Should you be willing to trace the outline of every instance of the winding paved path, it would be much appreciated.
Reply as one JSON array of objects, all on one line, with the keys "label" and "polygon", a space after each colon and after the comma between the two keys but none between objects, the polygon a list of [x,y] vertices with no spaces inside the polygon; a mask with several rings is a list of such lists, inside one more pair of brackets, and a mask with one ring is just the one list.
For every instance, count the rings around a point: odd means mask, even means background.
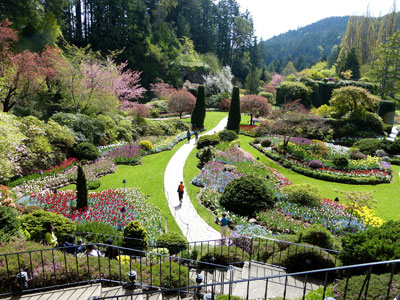
[{"label": "winding paved path", "polygon": [[[164,189],[170,210],[181,230],[189,242],[217,239],[220,239],[220,233],[207,224],[198,214],[191,202],[185,190],[182,206],[179,206],[179,201],[177,192],[177,188],[180,181],[183,181],[183,176],[184,166],[188,156],[195,146],[195,141],[193,136],[189,143],[184,144],[173,156],[170,160],[166,168],[164,176]],[[227,117],[222,119],[216,127],[204,134],[211,134],[222,130],[226,127],[227,121]]]}]

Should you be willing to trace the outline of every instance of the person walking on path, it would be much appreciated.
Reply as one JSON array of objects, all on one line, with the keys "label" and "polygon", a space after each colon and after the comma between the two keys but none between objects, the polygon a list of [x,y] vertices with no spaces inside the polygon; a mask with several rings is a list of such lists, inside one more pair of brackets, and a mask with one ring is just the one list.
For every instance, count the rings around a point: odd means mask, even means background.
[{"label": "person walking on path", "polygon": [[190,142],[191,134],[190,130],[188,130],[187,132],[187,136],[188,144]]},{"label": "person walking on path", "polygon": [[197,143],[199,135],[199,131],[198,133],[197,129],[194,133],[195,137],[195,143]]},{"label": "person walking on path", "polygon": [[221,229],[221,237],[222,239],[226,239],[227,237],[227,232],[229,220],[225,217],[227,216],[225,212],[224,214],[223,212],[222,217],[219,223],[220,223]]},{"label": "person walking on path", "polygon": [[178,187],[177,193],[178,191],[180,205],[182,205],[182,201],[183,197],[184,189],[183,181],[181,181]]}]

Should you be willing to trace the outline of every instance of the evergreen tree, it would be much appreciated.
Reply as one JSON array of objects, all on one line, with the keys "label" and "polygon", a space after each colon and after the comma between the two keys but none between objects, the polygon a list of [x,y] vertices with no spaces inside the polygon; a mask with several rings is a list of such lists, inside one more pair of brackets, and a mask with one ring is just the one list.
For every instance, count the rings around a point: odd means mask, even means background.
[{"label": "evergreen tree", "polygon": [[231,103],[230,105],[228,119],[227,128],[228,130],[232,130],[238,133],[240,129],[241,116],[240,109],[240,102],[239,89],[238,87],[234,87],[232,93]]},{"label": "evergreen tree", "polygon": [[253,65],[249,73],[246,78],[246,87],[249,91],[250,94],[257,94],[257,90],[259,86],[259,82],[261,74],[260,75],[260,70],[259,70]]},{"label": "evergreen tree", "polygon": [[351,79],[359,80],[360,76],[360,65],[357,57],[356,50],[355,48],[352,48],[348,54],[346,56],[343,62],[340,67],[340,72],[346,72],[347,70],[351,70],[352,74]]},{"label": "evergreen tree", "polygon": [[77,174],[76,186],[77,194],[77,209],[81,209],[87,207],[88,207],[88,192],[87,187],[85,174],[83,170],[81,165],[80,164],[78,165]]},{"label": "evergreen tree", "polygon": [[196,103],[194,108],[192,112],[191,119],[192,129],[200,129],[204,128],[204,120],[206,115],[205,94],[205,89],[202,85],[198,87]]}]

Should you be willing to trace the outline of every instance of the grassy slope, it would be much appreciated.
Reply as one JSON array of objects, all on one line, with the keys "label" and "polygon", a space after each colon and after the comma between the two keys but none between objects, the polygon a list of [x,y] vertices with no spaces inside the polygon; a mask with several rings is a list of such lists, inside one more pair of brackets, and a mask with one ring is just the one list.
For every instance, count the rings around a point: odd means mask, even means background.
[{"label": "grassy slope", "polygon": [[[169,209],[166,197],[164,191],[164,171],[170,159],[175,153],[186,141],[182,141],[171,151],[166,151],[156,154],[145,156],[142,165],[134,166],[119,165],[115,173],[100,178],[101,184],[100,188],[97,191],[115,188],[123,188],[122,180],[127,180],[126,187],[138,187],[143,194],[149,196],[150,202],[159,207],[163,215],[168,221],[169,231],[181,232]],[[206,128],[211,129],[216,126],[221,119],[226,116],[226,113],[216,112],[207,112],[205,123]],[[62,189],[75,189],[75,185],[70,185]],[[190,122],[190,118],[184,120]]]},{"label": "grassy slope", "polygon": [[343,184],[319,180],[302,175],[287,169],[281,166],[268,158],[257,150],[253,148],[248,144],[253,138],[250,137],[240,135],[242,149],[250,153],[255,157],[260,157],[260,160],[265,162],[270,166],[274,168],[280,172],[294,183],[296,184],[301,183],[308,183],[320,187],[324,197],[333,199],[337,196],[340,200],[342,195],[334,190],[345,191],[374,191],[374,197],[378,202],[375,208],[375,211],[378,216],[386,220],[394,219],[395,220],[399,220],[400,201],[398,201],[400,193],[400,177],[399,179],[400,166],[393,166],[394,174],[394,181],[390,184],[368,185],[357,185]]}]

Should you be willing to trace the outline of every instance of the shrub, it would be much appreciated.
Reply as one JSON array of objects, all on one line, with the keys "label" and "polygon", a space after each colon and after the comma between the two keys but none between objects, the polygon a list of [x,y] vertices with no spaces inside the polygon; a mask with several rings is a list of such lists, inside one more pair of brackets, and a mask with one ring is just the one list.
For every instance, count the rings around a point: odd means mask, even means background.
[{"label": "shrub", "polygon": [[221,100],[218,106],[219,109],[223,111],[228,111],[230,106],[231,100],[229,98],[225,98]]},{"label": "shrub", "polygon": [[400,154],[400,139],[396,139],[395,141],[392,141],[384,139],[385,140],[382,140],[379,147],[386,151],[390,154],[392,155],[396,155]]},{"label": "shrub", "polygon": [[76,225],[76,232],[79,233],[85,233],[83,232],[94,233],[87,236],[88,240],[89,240],[93,243],[105,243],[106,239],[110,236],[113,240],[113,244],[117,246],[122,246],[122,235],[112,226],[104,223],[98,222],[88,222]]},{"label": "shrub", "polygon": [[[242,263],[249,260],[249,254],[241,249],[237,247],[221,246],[215,246],[213,247],[209,247],[198,259],[199,261],[214,264],[228,266],[233,263],[238,266],[238,263]],[[208,269],[213,267],[204,264],[202,267]]]},{"label": "shrub", "polygon": [[204,128],[204,121],[206,114],[205,92],[205,90],[204,86],[199,86],[198,88],[196,102],[194,108],[192,112],[191,119],[192,128],[195,129],[200,129]]},{"label": "shrub", "polygon": [[321,197],[322,199],[320,188],[316,187],[309,184],[294,184],[292,185],[288,185],[284,187],[282,191],[285,197],[289,202],[298,203],[307,206],[321,206]]},{"label": "shrub", "polygon": [[216,300],[230,300],[228,299],[235,300],[242,300],[242,298],[238,296],[228,295],[218,295],[216,298]]},{"label": "shrub", "polygon": [[341,168],[345,168],[348,164],[349,163],[347,158],[344,156],[337,156],[333,159],[333,163],[338,167]]},{"label": "shrub", "polygon": [[221,141],[229,141],[229,142],[237,139],[238,137],[237,133],[235,131],[231,130],[222,130],[224,131],[220,131],[218,134]]},{"label": "shrub", "polygon": [[248,175],[234,180],[226,185],[224,192],[220,199],[220,203],[228,210],[244,216],[253,216],[255,213],[264,209],[272,208],[274,204],[274,192],[272,188],[266,184],[265,180],[249,175]]},{"label": "shrub", "polygon": [[179,234],[175,232],[168,232],[170,233],[165,233],[160,236],[157,240],[157,247],[167,248],[171,256],[179,253],[187,248],[187,242],[185,238]]},{"label": "shrub", "polygon": [[[365,285],[365,281],[366,275],[354,276],[350,277],[348,281],[344,279],[337,283],[331,288],[335,291],[335,298],[339,300],[344,298],[345,293],[346,295],[346,300],[355,300],[359,299],[370,300],[384,299],[387,295],[389,283],[392,279],[392,284],[390,293],[386,299],[394,299],[398,295],[398,291],[400,288],[400,275],[394,275],[391,280],[391,273],[379,275],[372,274],[369,280],[368,293],[366,298],[364,297],[366,289],[364,285]],[[358,296],[360,292],[363,288],[363,292],[360,299]]]},{"label": "shrub", "polygon": [[359,160],[366,159],[367,157],[367,155],[359,151],[351,151],[350,154],[349,153],[351,159],[355,160]]},{"label": "shrub", "polygon": [[22,212],[22,214],[29,214],[35,211],[40,210],[44,210],[39,206],[26,206]]},{"label": "shrub", "polygon": [[101,185],[101,184],[100,180],[97,180],[93,181],[87,182],[87,189],[90,190],[94,190],[98,189]]},{"label": "shrub", "polygon": [[340,254],[340,257],[344,265],[349,265],[380,261],[392,260],[400,257],[400,221],[389,221],[380,227],[370,227],[366,230],[344,236],[342,240],[343,250]]},{"label": "shrub", "polygon": [[83,142],[74,147],[74,151],[76,158],[78,158],[80,160],[88,160],[92,161],[96,160],[99,156],[99,153],[96,147],[92,144],[88,142]]},{"label": "shrub", "polygon": [[153,150],[153,145],[150,141],[146,140],[142,140],[139,144],[139,146],[146,150],[147,151],[151,150],[152,148]]},{"label": "shrub", "polygon": [[240,108],[240,102],[239,89],[238,87],[234,87],[232,91],[232,98],[229,110],[227,128],[228,130],[232,130],[236,132],[239,132],[240,128],[241,115]]},{"label": "shrub", "polygon": [[207,146],[214,146],[220,143],[220,138],[217,133],[212,135],[204,135],[200,137],[197,143],[197,149],[201,149]]},{"label": "shrub", "polygon": [[380,140],[371,138],[366,138],[368,139],[363,139],[358,141],[354,143],[352,147],[358,150],[367,155],[375,155],[375,152],[379,149],[380,145]]},{"label": "shrub", "polygon": [[261,142],[261,146],[267,148],[265,147],[270,147],[272,145],[272,141],[269,139],[263,139]]},{"label": "shrub", "polygon": [[184,266],[178,264],[174,262],[165,262],[160,265],[153,266],[151,270],[152,272],[153,283],[151,284],[154,286],[158,286],[170,289],[172,289],[194,285],[193,280],[189,279],[189,270]]},{"label": "shrub", "polygon": [[329,230],[324,227],[320,225],[315,224],[310,227],[310,228],[305,229],[299,233],[299,242],[307,243],[328,249],[332,249],[334,244],[334,242],[332,234]]},{"label": "shrub", "polygon": [[74,233],[76,229],[76,225],[70,220],[58,214],[41,210],[36,210],[31,213],[23,216],[22,215],[21,220],[22,228],[28,231],[30,235],[32,240],[39,242],[44,240],[45,235],[46,231],[46,224],[51,223],[55,228],[55,234],[58,238],[60,246],[66,239],[67,235]]},{"label": "shrub", "polygon": [[11,207],[7,207],[0,205],[0,242],[8,242],[12,236],[16,235],[19,230],[21,226],[21,223],[17,213],[15,209]]},{"label": "shrub", "polygon": [[307,165],[311,168],[314,169],[318,169],[323,167],[323,165],[321,161],[319,160],[313,160]]},{"label": "shrub", "polygon": [[198,168],[202,169],[206,163],[211,161],[213,160],[215,155],[217,152],[217,150],[213,147],[209,146],[204,148],[203,148],[197,152],[196,156],[200,161],[198,165]]},{"label": "shrub", "polygon": [[[132,221],[124,228],[123,233],[124,238],[123,241],[123,247],[134,249],[136,249],[142,251],[146,250],[148,246],[147,235],[147,231],[143,228],[139,222],[140,221]],[[143,255],[140,251],[137,255]]]},{"label": "shrub", "polygon": [[284,104],[288,102],[291,102],[296,100],[301,99],[301,103],[307,107],[309,107],[311,103],[309,97],[311,89],[304,84],[300,82],[290,82],[284,81],[277,87],[276,98],[276,102],[279,104]]},{"label": "shrub", "polygon": [[[151,253],[147,253],[146,256],[147,260],[152,264],[155,264],[160,263],[160,258],[162,262],[162,260],[165,258],[162,256],[169,256],[170,254],[167,248],[156,248],[151,250]],[[161,255],[156,255],[159,254]]]},{"label": "shrub", "polygon": [[77,189],[76,198],[76,208],[78,209],[82,209],[88,207],[88,191],[87,187],[85,174],[83,170],[81,165],[79,163],[77,170],[76,191]]}]

